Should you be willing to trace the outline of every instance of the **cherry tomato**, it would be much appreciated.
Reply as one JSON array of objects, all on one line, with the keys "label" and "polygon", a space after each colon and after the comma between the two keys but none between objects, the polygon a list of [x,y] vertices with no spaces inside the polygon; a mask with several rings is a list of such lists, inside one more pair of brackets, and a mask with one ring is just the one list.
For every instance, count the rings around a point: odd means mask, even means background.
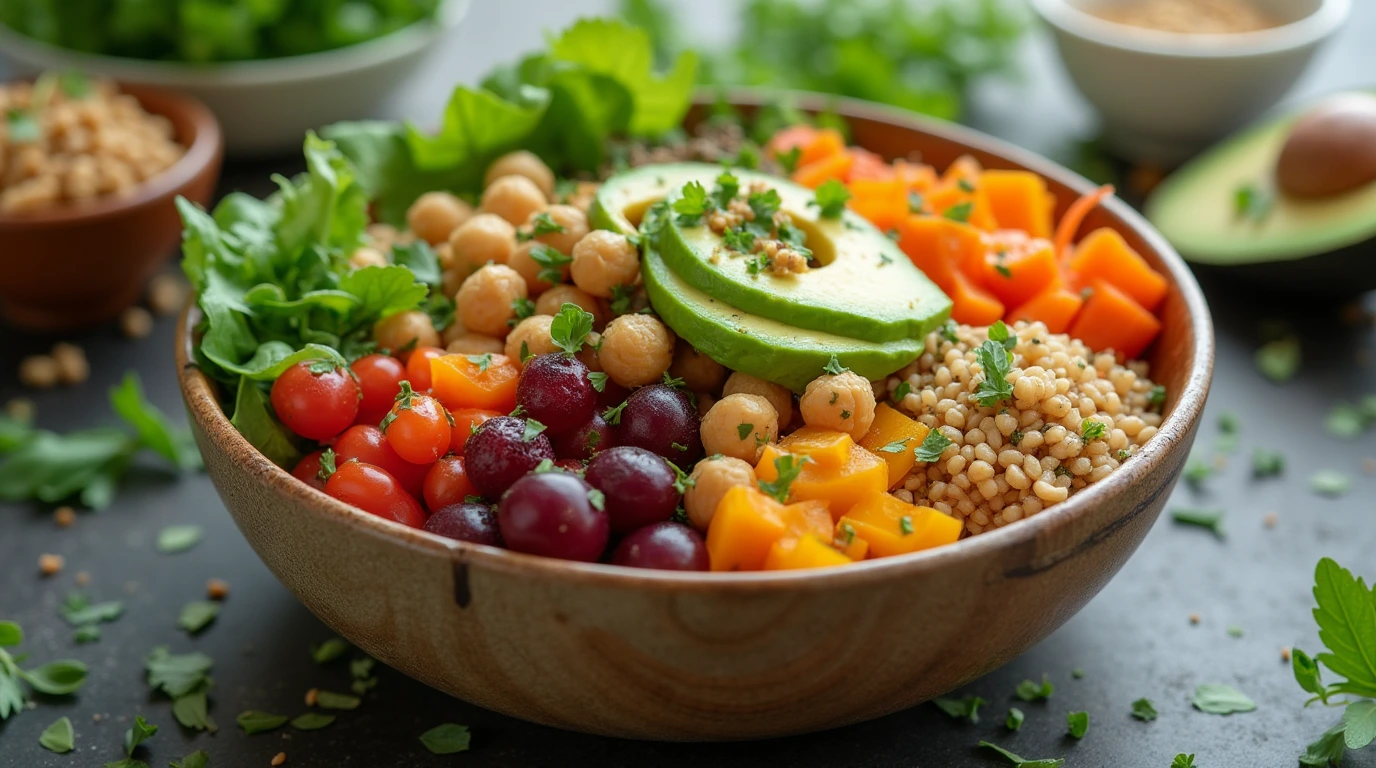
[{"label": "cherry tomato", "polygon": [[426,505],[431,511],[436,511],[445,506],[463,503],[468,496],[476,496],[478,492],[467,477],[463,457],[450,455],[439,459],[431,468],[425,478],[423,493]]},{"label": "cherry tomato", "polygon": [[332,497],[382,518],[395,521],[414,528],[420,528],[425,522],[426,514],[414,497],[405,492],[397,480],[384,470],[376,466],[357,461],[349,461],[340,465],[327,481],[324,491]]},{"label": "cherry tomato", "polygon": [[401,458],[416,464],[430,464],[449,451],[452,434],[452,429],[448,413],[438,401],[429,396],[414,393],[409,384],[403,383],[402,391],[388,416],[383,423],[383,430],[389,444]]},{"label": "cherry tomato", "polygon": [[446,351],[436,347],[418,347],[409,356],[406,363],[406,376],[409,380],[413,389],[418,392],[429,392],[432,386],[430,360],[445,355]]},{"label": "cherry tomato", "polygon": [[336,439],[333,446],[336,456],[336,466],[350,460],[354,460],[380,467],[394,477],[408,493],[420,499],[426,474],[430,467],[406,461],[395,452],[380,429],[376,426],[359,424],[348,429]]},{"label": "cherry tomato", "polygon": [[406,367],[396,358],[382,354],[370,354],[355,361],[350,367],[356,377],[362,396],[355,423],[377,426],[390,410],[396,396],[400,390],[400,382],[406,378]]},{"label": "cherry tomato", "polygon": [[473,408],[465,408],[450,411],[454,423],[451,434],[451,452],[462,455],[468,439],[474,430],[483,423],[492,418],[505,415],[499,411]]},{"label": "cherry tomato", "polygon": [[321,467],[321,457],[324,450],[318,450],[304,456],[296,465],[292,471],[293,476],[319,490],[324,490],[325,482],[318,477]]},{"label": "cherry tomato", "polygon": [[297,435],[313,440],[324,441],[337,435],[353,423],[359,409],[360,391],[349,372],[339,367],[330,367],[329,362],[300,362],[288,368],[273,384],[270,399],[278,418]]}]

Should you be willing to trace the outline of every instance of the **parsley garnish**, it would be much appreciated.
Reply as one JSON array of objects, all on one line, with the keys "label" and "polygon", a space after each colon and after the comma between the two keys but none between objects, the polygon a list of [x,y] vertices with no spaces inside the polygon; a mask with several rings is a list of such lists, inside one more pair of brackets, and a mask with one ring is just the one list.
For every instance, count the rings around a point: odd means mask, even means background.
[{"label": "parsley garnish", "polygon": [[683,378],[677,377],[673,377],[667,370],[663,375],[662,380],[662,384],[672,389],[681,390],[686,389],[686,382]]},{"label": "parsley garnish", "polygon": [[690,488],[694,486],[696,481],[687,473],[686,473],[674,463],[668,462],[670,468],[674,471],[675,475],[674,487],[676,492],[683,495]]},{"label": "parsley garnish", "polygon": [[1049,680],[1048,676],[1044,675],[1040,684],[1028,679],[1019,683],[1015,691],[1017,698],[1027,702],[1049,699],[1054,692],[1054,686]]},{"label": "parsley garnish", "polygon": [[905,380],[898,384],[890,396],[891,401],[897,404],[901,402],[912,390],[911,384]]},{"label": "parsley garnish", "polygon": [[609,307],[613,314],[619,316],[628,313],[630,310],[632,299],[632,291],[627,285],[616,285],[611,288],[612,295]]},{"label": "parsley garnish", "polygon": [[1348,476],[1335,470],[1322,470],[1310,476],[1310,488],[1316,493],[1323,496],[1332,497],[1342,496],[1349,490],[1351,481]]},{"label": "parsley garnish", "polygon": [[736,197],[740,188],[739,179],[728,171],[724,171],[716,178],[716,187],[714,191],[715,204],[720,208],[726,208],[732,199]]},{"label": "parsley garnish", "polygon": [[1132,703],[1132,709],[1131,713],[1134,718],[1144,721],[1151,721],[1156,719],[1158,715],[1153,703],[1148,698],[1140,698]]},{"label": "parsley garnish", "polygon": [[770,263],[769,259],[766,255],[762,254],[747,261],[746,265],[747,273],[753,276],[759,275],[762,272],[767,270]]},{"label": "parsley garnish", "polygon": [[963,223],[968,221],[973,208],[973,203],[967,201],[949,207],[943,214],[944,218]]},{"label": "parsley garnish", "polygon": [[469,355],[465,356],[466,360],[473,365],[477,366],[479,374],[484,373],[490,366],[494,358],[491,353],[480,355]]},{"label": "parsley garnish", "polygon": [[932,703],[953,719],[965,719],[974,724],[979,722],[978,712],[979,708],[987,703],[982,697],[972,695],[957,699],[946,697],[933,698]]},{"label": "parsley garnish", "polygon": [[1196,755],[1192,754],[1178,753],[1172,761],[1170,768],[1197,768],[1194,760]]},{"label": "parsley garnish", "polygon": [[546,430],[546,426],[537,420],[526,418],[522,438],[522,442],[530,442],[534,440],[542,433]]},{"label": "parsley garnish", "polygon": [[906,448],[907,443],[913,438],[901,438],[903,439],[893,441],[879,448],[878,452],[895,454],[903,452]]},{"label": "parsley garnish", "polygon": [[797,168],[801,155],[802,150],[800,146],[795,146],[784,152],[775,151],[774,158],[778,163],[785,174],[792,174]]},{"label": "parsley garnish", "polygon": [[550,335],[555,345],[564,351],[566,357],[573,357],[581,350],[588,335],[592,331],[594,316],[576,304],[565,302],[551,322]]},{"label": "parsley garnish", "polygon": [[1022,430],[1016,429],[1009,436],[1010,443],[1015,447],[1019,445],[1021,441],[1025,437],[1025,433]]},{"label": "parsley garnish", "polygon": [[72,660],[55,661],[30,669],[23,669],[18,666],[23,656],[18,661],[4,649],[20,645],[24,639],[23,631],[17,623],[9,621],[0,621],[0,722],[25,710],[27,696],[25,685],[40,693],[51,695],[67,695],[75,692],[84,684],[87,670],[83,662]]},{"label": "parsley garnish", "polygon": [[728,249],[745,254],[752,252],[757,238],[755,234],[744,227],[739,227],[725,230],[723,234],[723,243]]},{"label": "parsley garnish", "polygon": [[832,354],[823,369],[825,373],[833,375],[838,375],[850,369],[841,365],[837,356]]},{"label": "parsley garnish", "polygon": [[609,378],[608,373],[600,372],[591,372],[587,375],[595,391],[600,392],[604,391]]},{"label": "parsley garnish", "polygon": [[1013,276],[1011,271],[1006,265],[999,263],[1001,264],[996,264],[994,268],[999,275],[1006,279],[1012,279]]},{"label": "parsley garnish", "polygon": [[536,237],[547,234],[558,234],[567,232],[566,227],[554,220],[549,212],[545,211],[538,214],[534,217],[532,224],[532,235]]},{"label": "parsley garnish", "polygon": [[1297,374],[1301,363],[1302,355],[1299,339],[1292,335],[1270,342],[1259,348],[1254,354],[1254,364],[1263,375],[1274,383],[1280,384],[1290,380]]},{"label": "parsley garnish", "polygon": [[1254,477],[1267,477],[1280,475],[1284,471],[1285,461],[1284,456],[1278,452],[1272,451],[1258,447],[1253,449],[1252,458],[1252,469]]},{"label": "parsley garnish", "polygon": [[1255,221],[1260,221],[1266,218],[1270,211],[1274,202],[1274,193],[1254,183],[1246,183],[1234,189],[1234,208],[1237,216]]},{"label": "parsley garnish", "polygon": [[737,428],[739,439],[743,441],[747,439],[754,431],[754,427],[753,423],[740,423]]},{"label": "parsley garnish", "polygon": [[911,535],[914,531],[912,519],[909,515],[900,516],[899,525],[902,536]]},{"label": "parsley garnish", "polygon": [[1182,473],[1185,480],[1193,487],[1197,489],[1214,473],[1213,467],[1200,458],[1190,457]]},{"label": "parsley garnish", "polygon": [[518,355],[520,362],[524,365],[533,355],[529,348],[529,342],[523,339]]},{"label": "parsley garnish", "polygon": [[603,491],[594,488],[587,491],[587,498],[592,507],[598,511],[605,511],[605,507],[606,497]]},{"label": "parsley garnish", "polygon": [[1018,342],[1018,338],[1014,335],[1002,320],[997,320],[989,327],[988,338],[992,340],[997,341],[1010,353],[1010,360],[1012,351],[1016,346]]},{"label": "parsley garnish", "polygon": [[786,503],[791,485],[803,471],[803,465],[811,461],[810,457],[785,454],[778,457],[774,460],[777,477],[774,481],[758,481],[759,489],[781,503]]},{"label": "parsley garnish", "polygon": [[1205,713],[1223,715],[1235,713],[1249,712],[1256,709],[1256,704],[1242,692],[1231,686],[1223,684],[1201,684],[1196,687],[1191,703],[1194,707]]},{"label": "parsley garnish", "polygon": [[551,284],[560,284],[564,279],[563,268],[572,263],[572,257],[563,254],[548,245],[537,244],[530,249],[529,257],[541,267],[537,274],[538,279]]},{"label": "parsley garnish", "polygon": [[471,736],[467,726],[449,723],[444,723],[425,732],[418,738],[431,754],[452,754],[466,751],[470,748]]},{"label": "parsley garnish", "polygon": [[908,204],[909,212],[915,214],[922,213],[925,206],[925,199],[919,192],[909,192],[908,197]]},{"label": "parsley garnish", "polygon": [[993,750],[1005,758],[1017,768],[1061,768],[1065,763],[1065,758],[1047,759],[1027,759],[1009,751],[990,742],[981,740],[978,746]]},{"label": "parsley garnish", "polygon": [[309,649],[311,657],[316,664],[323,665],[334,661],[342,657],[350,649],[350,644],[341,638],[333,637],[318,645],[312,644]]},{"label": "parsley garnish", "polygon": [[922,443],[915,451],[917,461],[930,463],[939,460],[946,449],[952,445],[952,441],[948,438],[938,429],[931,429]]},{"label": "parsley garnish", "polygon": [[841,419],[844,420],[851,418],[852,412],[848,410],[843,409],[840,414]]},{"label": "parsley garnish", "polygon": [[514,317],[508,320],[508,325],[514,327],[520,320],[528,318],[535,314],[535,305],[533,301],[526,297],[518,297],[511,302]]},{"label": "parsley garnish", "polygon": [[1089,726],[1089,716],[1087,712],[1083,711],[1071,712],[1067,714],[1068,735],[1076,739],[1082,739],[1087,733]]},{"label": "parsley garnish", "polygon": [[628,401],[625,401],[615,407],[611,407],[605,410],[602,415],[604,420],[609,424],[614,426],[619,425],[622,412],[625,408]]},{"label": "parsley garnish", "polygon": [[852,196],[848,189],[840,182],[835,179],[829,179],[815,189],[814,200],[808,204],[819,207],[819,215],[823,218],[839,218],[845,210],[846,203],[850,200]]},{"label": "parsley garnish", "polygon": [[1003,400],[1011,398],[1013,393],[1012,384],[1006,379],[1011,371],[1010,353],[1002,342],[991,338],[980,346],[977,351],[977,359],[984,373],[984,377],[977,387],[975,398],[980,405],[987,407],[992,406]]},{"label": "parsley garnish", "polygon": [[1024,713],[1016,707],[1011,707],[1008,712],[1005,719],[1005,727],[1011,731],[1018,731],[1021,727],[1025,719]]},{"label": "parsley garnish", "polygon": [[704,187],[698,181],[689,181],[682,189],[682,196],[673,202],[672,209],[677,215],[677,221],[680,226],[690,227],[699,225],[703,216],[712,209],[712,204]]},{"label": "parsley garnish", "polygon": [[956,323],[952,320],[948,320],[940,327],[939,332],[943,339],[951,343],[957,343],[959,340],[956,330]]},{"label": "parsley garnish", "polygon": [[[763,191],[749,193],[747,203],[756,216],[756,222],[763,223],[770,222],[782,205],[782,200],[777,190],[771,188]],[[784,239],[782,226],[780,232],[781,239]]]},{"label": "parsley garnish", "polygon": [[1107,434],[1107,426],[1101,421],[1093,419],[1083,419],[1081,427],[1082,431],[1081,434],[1083,442],[1090,442],[1096,440],[1103,439]]}]

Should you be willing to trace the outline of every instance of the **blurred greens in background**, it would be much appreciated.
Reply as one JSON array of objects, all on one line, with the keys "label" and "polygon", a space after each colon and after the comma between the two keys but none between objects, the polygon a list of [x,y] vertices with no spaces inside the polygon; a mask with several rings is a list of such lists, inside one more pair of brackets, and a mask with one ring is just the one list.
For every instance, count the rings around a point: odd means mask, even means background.
[{"label": "blurred greens in background", "polygon": [[961,117],[967,88],[979,77],[1007,70],[1016,42],[1028,25],[1024,6],[1017,0],[748,0],[742,3],[736,39],[724,50],[712,51],[681,38],[682,25],[670,3],[660,0],[621,0],[622,16],[650,32],[662,67],[683,47],[700,47],[703,83],[755,85],[822,92],[882,102],[951,120]]},{"label": "blurred greens in background", "polygon": [[304,54],[347,46],[373,39],[435,15],[441,0],[0,0],[0,22],[16,31],[49,44],[87,52],[140,59],[173,60],[199,63],[270,58]]}]

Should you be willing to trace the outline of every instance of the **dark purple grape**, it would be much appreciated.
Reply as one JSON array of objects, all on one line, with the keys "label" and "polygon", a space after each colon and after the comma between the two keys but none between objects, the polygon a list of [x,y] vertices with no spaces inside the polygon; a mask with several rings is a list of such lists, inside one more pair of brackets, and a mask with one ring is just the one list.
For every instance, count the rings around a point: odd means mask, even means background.
[{"label": "dark purple grape", "polygon": [[609,408],[613,408],[625,402],[631,394],[630,390],[609,379],[605,381],[603,390],[597,394],[596,405],[597,412],[601,413]]},{"label": "dark purple grape", "polygon": [[498,521],[503,539],[512,551],[571,560],[594,562],[600,558],[610,535],[607,514],[598,508],[591,497],[597,493],[587,483],[571,473],[546,472],[523,476],[503,495],[498,508]]},{"label": "dark purple grape", "polygon": [[625,536],[617,547],[611,558],[613,564],[631,567],[687,571],[706,571],[709,567],[709,556],[704,540],[698,532],[683,524],[665,521],[645,526]]},{"label": "dark purple grape", "polygon": [[626,446],[618,446],[599,453],[589,461],[585,473],[586,482],[604,493],[606,510],[613,530],[619,533],[631,531],[649,524],[667,520],[674,512],[682,497],[675,487],[676,474],[664,458],[642,448]]},{"label": "dark purple grape", "polygon": [[502,546],[501,538],[495,509],[487,504],[472,502],[462,502],[442,507],[431,515],[424,524],[423,529],[429,532],[452,539],[493,546]]},{"label": "dark purple grape", "polygon": [[588,377],[589,371],[583,362],[560,353],[549,353],[527,360],[519,379],[516,396],[518,405],[524,408],[527,416],[545,424],[550,435],[559,435],[575,429],[585,423],[594,412],[597,393]]},{"label": "dark purple grape", "polygon": [[574,459],[558,459],[553,462],[554,466],[567,472],[573,473],[581,477],[585,471],[585,467],[582,461]]},{"label": "dark purple grape", "polygon": [[687,470],[702,454],[698,411],[688,393],[660,384],[655,384],[638,389],[627,400],[617,427],[617,444],[640,447],[666,458]]},{"label": "dark purple grape", "polygon": [[588,421],[573,430],[554,437],[552,441],[556,455],[563,459],[587,460],[595,454],[615,446],[615,432],[598,413],[594,413]]},{"label": "dark purple grape", "polygon": [[536,467],[542,460],[555,458],[551,442],[543,432],[531,435],[525,419],[502,415],[486,421],[469,437],[465,447],[465,460],[468,477],[481,494],[488,499],[497,499],[514,483]]}]

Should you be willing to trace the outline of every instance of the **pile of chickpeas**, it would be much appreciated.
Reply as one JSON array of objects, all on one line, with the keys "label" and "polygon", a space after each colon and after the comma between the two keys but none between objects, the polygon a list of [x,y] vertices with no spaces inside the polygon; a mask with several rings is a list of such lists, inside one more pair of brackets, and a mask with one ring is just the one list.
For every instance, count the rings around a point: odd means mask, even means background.
[{"label": "pile of chickpeas", "polygon": [[[148,113],[133,96],[119,93],[113,82],[91,81],[88,93],[76,98],[41,77],[38,84],[18,82],[0,86],[0,116],[9,116],[0,121],[0,213],[23,213],[130,193],[177,162],[186,150],[175,141],[173,127],[165,117]],[[36,137],[15,129],[20,125],[38,125]]]}]

